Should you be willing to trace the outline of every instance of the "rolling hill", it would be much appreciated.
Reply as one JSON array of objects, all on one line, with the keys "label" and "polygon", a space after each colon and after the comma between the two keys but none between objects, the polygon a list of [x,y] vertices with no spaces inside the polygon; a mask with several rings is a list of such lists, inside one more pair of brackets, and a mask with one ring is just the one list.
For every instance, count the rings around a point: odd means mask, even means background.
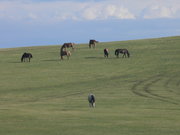
[{"label": "rolling hill", "polygon": [[[180,36],[175,37],[169,37],[163,38],[123,41],[98,43],[95,49],[89,49],[87,44],[82,44],[76,45],[75,51],[72,51],[72,56],[68,59],[60,60],[59,55],[60,46],[45,46],[29,47],[6,49],[0,49],[0,128],[0,134],[5,135],[86,135],[175,135],[179,135],[180,131],[179,125],[180,121]],[[117,48],[127,48],[130,52],[131,58],[116,58],[113,51]],[[96,97],[96,107],[91,109],[88,105],[87,97],[89,93],[93,93]],[[31,62],[21,63],[20,59],[23,52],[31,52],[33,55]],[[108,59],[104,58],[103,53],[103,48],[109,48],[110,54]]]}]

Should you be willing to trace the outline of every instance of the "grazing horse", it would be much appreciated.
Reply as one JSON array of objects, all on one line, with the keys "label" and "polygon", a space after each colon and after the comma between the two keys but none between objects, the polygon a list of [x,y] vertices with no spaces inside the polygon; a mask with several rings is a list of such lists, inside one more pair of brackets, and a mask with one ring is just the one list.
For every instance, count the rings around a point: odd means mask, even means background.
[{"label": "grazing horse", "polygon": [[89,43],[89,48],[91,48],[91,45],[94,49],[95,47],[97,42],[98,44],[99,42],[95,40],[90,40]]},{"label": "grazing horse", "polygon": [[104,57],[107,58],[108,58],[109,52],[107,48],[105,48],[104,51]]},{"label": "grazing horse", "polygon": [[129,58],[130,57],[130,53],[129,52],[127,49],[116,49],[115,52],[116,57],[118,58],[119,57],[119,53],[123,54],[122,58],[123,56],[123,58],[127,56]]},{"label": "grazing horse", "polygon": [[33,58],[32,54],[30,53],[26,53],[26,52],[22,55],[21,60],[21,62],[26,62],[28,58],[28,60],[30,63],[30,59]]},{"label": "grazing horse", "polygon": [[89,106],[91,107],[95,107],[95,96],[93,94],[89,94],[88,96]]},{"label": "grazing horse", "polygon": [[75,43],[64,43],[62,46],[63,50],[65,48],[66,51],[66,48],[72,48],[73,51],[74,49],[74,47]]}]

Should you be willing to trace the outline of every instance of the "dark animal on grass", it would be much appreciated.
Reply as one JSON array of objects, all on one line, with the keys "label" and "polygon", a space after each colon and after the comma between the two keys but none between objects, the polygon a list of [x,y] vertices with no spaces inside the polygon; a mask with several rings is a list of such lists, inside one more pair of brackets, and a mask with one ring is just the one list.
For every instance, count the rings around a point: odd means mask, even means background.
[{"label": "dark animal on grass", "polygon": [[60,52],[61,60],[63,60],[63,56],[67,56],[67,58],[68,60],[71,55],[71,52],[69,51],[63,50]]},{"label": "dark animal on grass", "polygon": [[61,60],[63,60],[63,56],[67,56],[67,58],[68,60],[71,55],[71,52],[66,50],[65,48],[65,51],[63,45],[60,50],[60,54]]},{"label": "dark animal on grass", "polygon": [[26,52],[22,55],[21,60],[21,62],[26,62],[26,61],[30,62],[30,59],[33,58],[32,54],[30,53],[26,53]]},{"label": "dark animal on grass", "polygon": [[129,59],[130,55],[130,54],[128,50],[126,49],[116,49],[115,52],[116,57],[118,58],[119,56],[119,54],[123,54],[122,58],[123,56],[123,58],[127,56]]},{"label": "dark animal on grass", "polygon": [[61,51],[60,56],[61,56],[61,60],[63,60],[63,56],[67,56],[67,58],[68,60],[71,55],[71,52],[69,51]]},{"label": "dark animal on grass", "polygon": [[66,50],[66,48],[72,48],[73,51],[74,49],[74,47],[75,43],[64,43],[62,46],[62,48]]},{"label": "dark animal on grass", "polygon": [[88,96],[89,106],[91,107],[95,107],[95,96],[93,94],[89,94]]},{"label": "dark animal on grass", "polygon": [[104,57],[107,58],[108,58],[109,52],[107,48],[105,48],[104,51]]},{"label": "dark animal on grass", "polygon": [[96,45],[96,43],[100,43],[98,41],[94,40],[91,39],[89,42],[89,48],[93,47],[94,49]]}]

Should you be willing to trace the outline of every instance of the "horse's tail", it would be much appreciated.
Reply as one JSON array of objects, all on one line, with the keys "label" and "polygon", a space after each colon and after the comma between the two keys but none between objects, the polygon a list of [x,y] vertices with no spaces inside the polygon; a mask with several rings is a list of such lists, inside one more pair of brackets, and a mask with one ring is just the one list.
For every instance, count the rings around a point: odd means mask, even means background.
[{"label": "horse's tail", "polygon": [[24,59],[23,55],[21,58],[21,62],[23,62],[23,57]]},{"label": "horse's tail", "polygon": [[61,52],[65,49],[63,48],[67,48],[63,45],[60,49],[60,53]]},{"label": "horse's tail", "polygon": [[127,51],[127,56],[130,57],[130,54],[128,50]]},{"label": "horse's tail", "polygon": [[117,57],[118,53],[118,50],[115,50],[115,54]]}]

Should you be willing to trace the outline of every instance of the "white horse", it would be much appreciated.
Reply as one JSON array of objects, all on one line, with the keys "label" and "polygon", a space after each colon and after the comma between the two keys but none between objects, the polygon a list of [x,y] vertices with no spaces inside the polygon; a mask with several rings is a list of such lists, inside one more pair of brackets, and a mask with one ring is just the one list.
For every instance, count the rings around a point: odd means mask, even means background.
[{"label": "white horse", "polygon": [[88,96],[89,106],[91,107],[95,107],[95,96],[93,94],[89,94]]}]

